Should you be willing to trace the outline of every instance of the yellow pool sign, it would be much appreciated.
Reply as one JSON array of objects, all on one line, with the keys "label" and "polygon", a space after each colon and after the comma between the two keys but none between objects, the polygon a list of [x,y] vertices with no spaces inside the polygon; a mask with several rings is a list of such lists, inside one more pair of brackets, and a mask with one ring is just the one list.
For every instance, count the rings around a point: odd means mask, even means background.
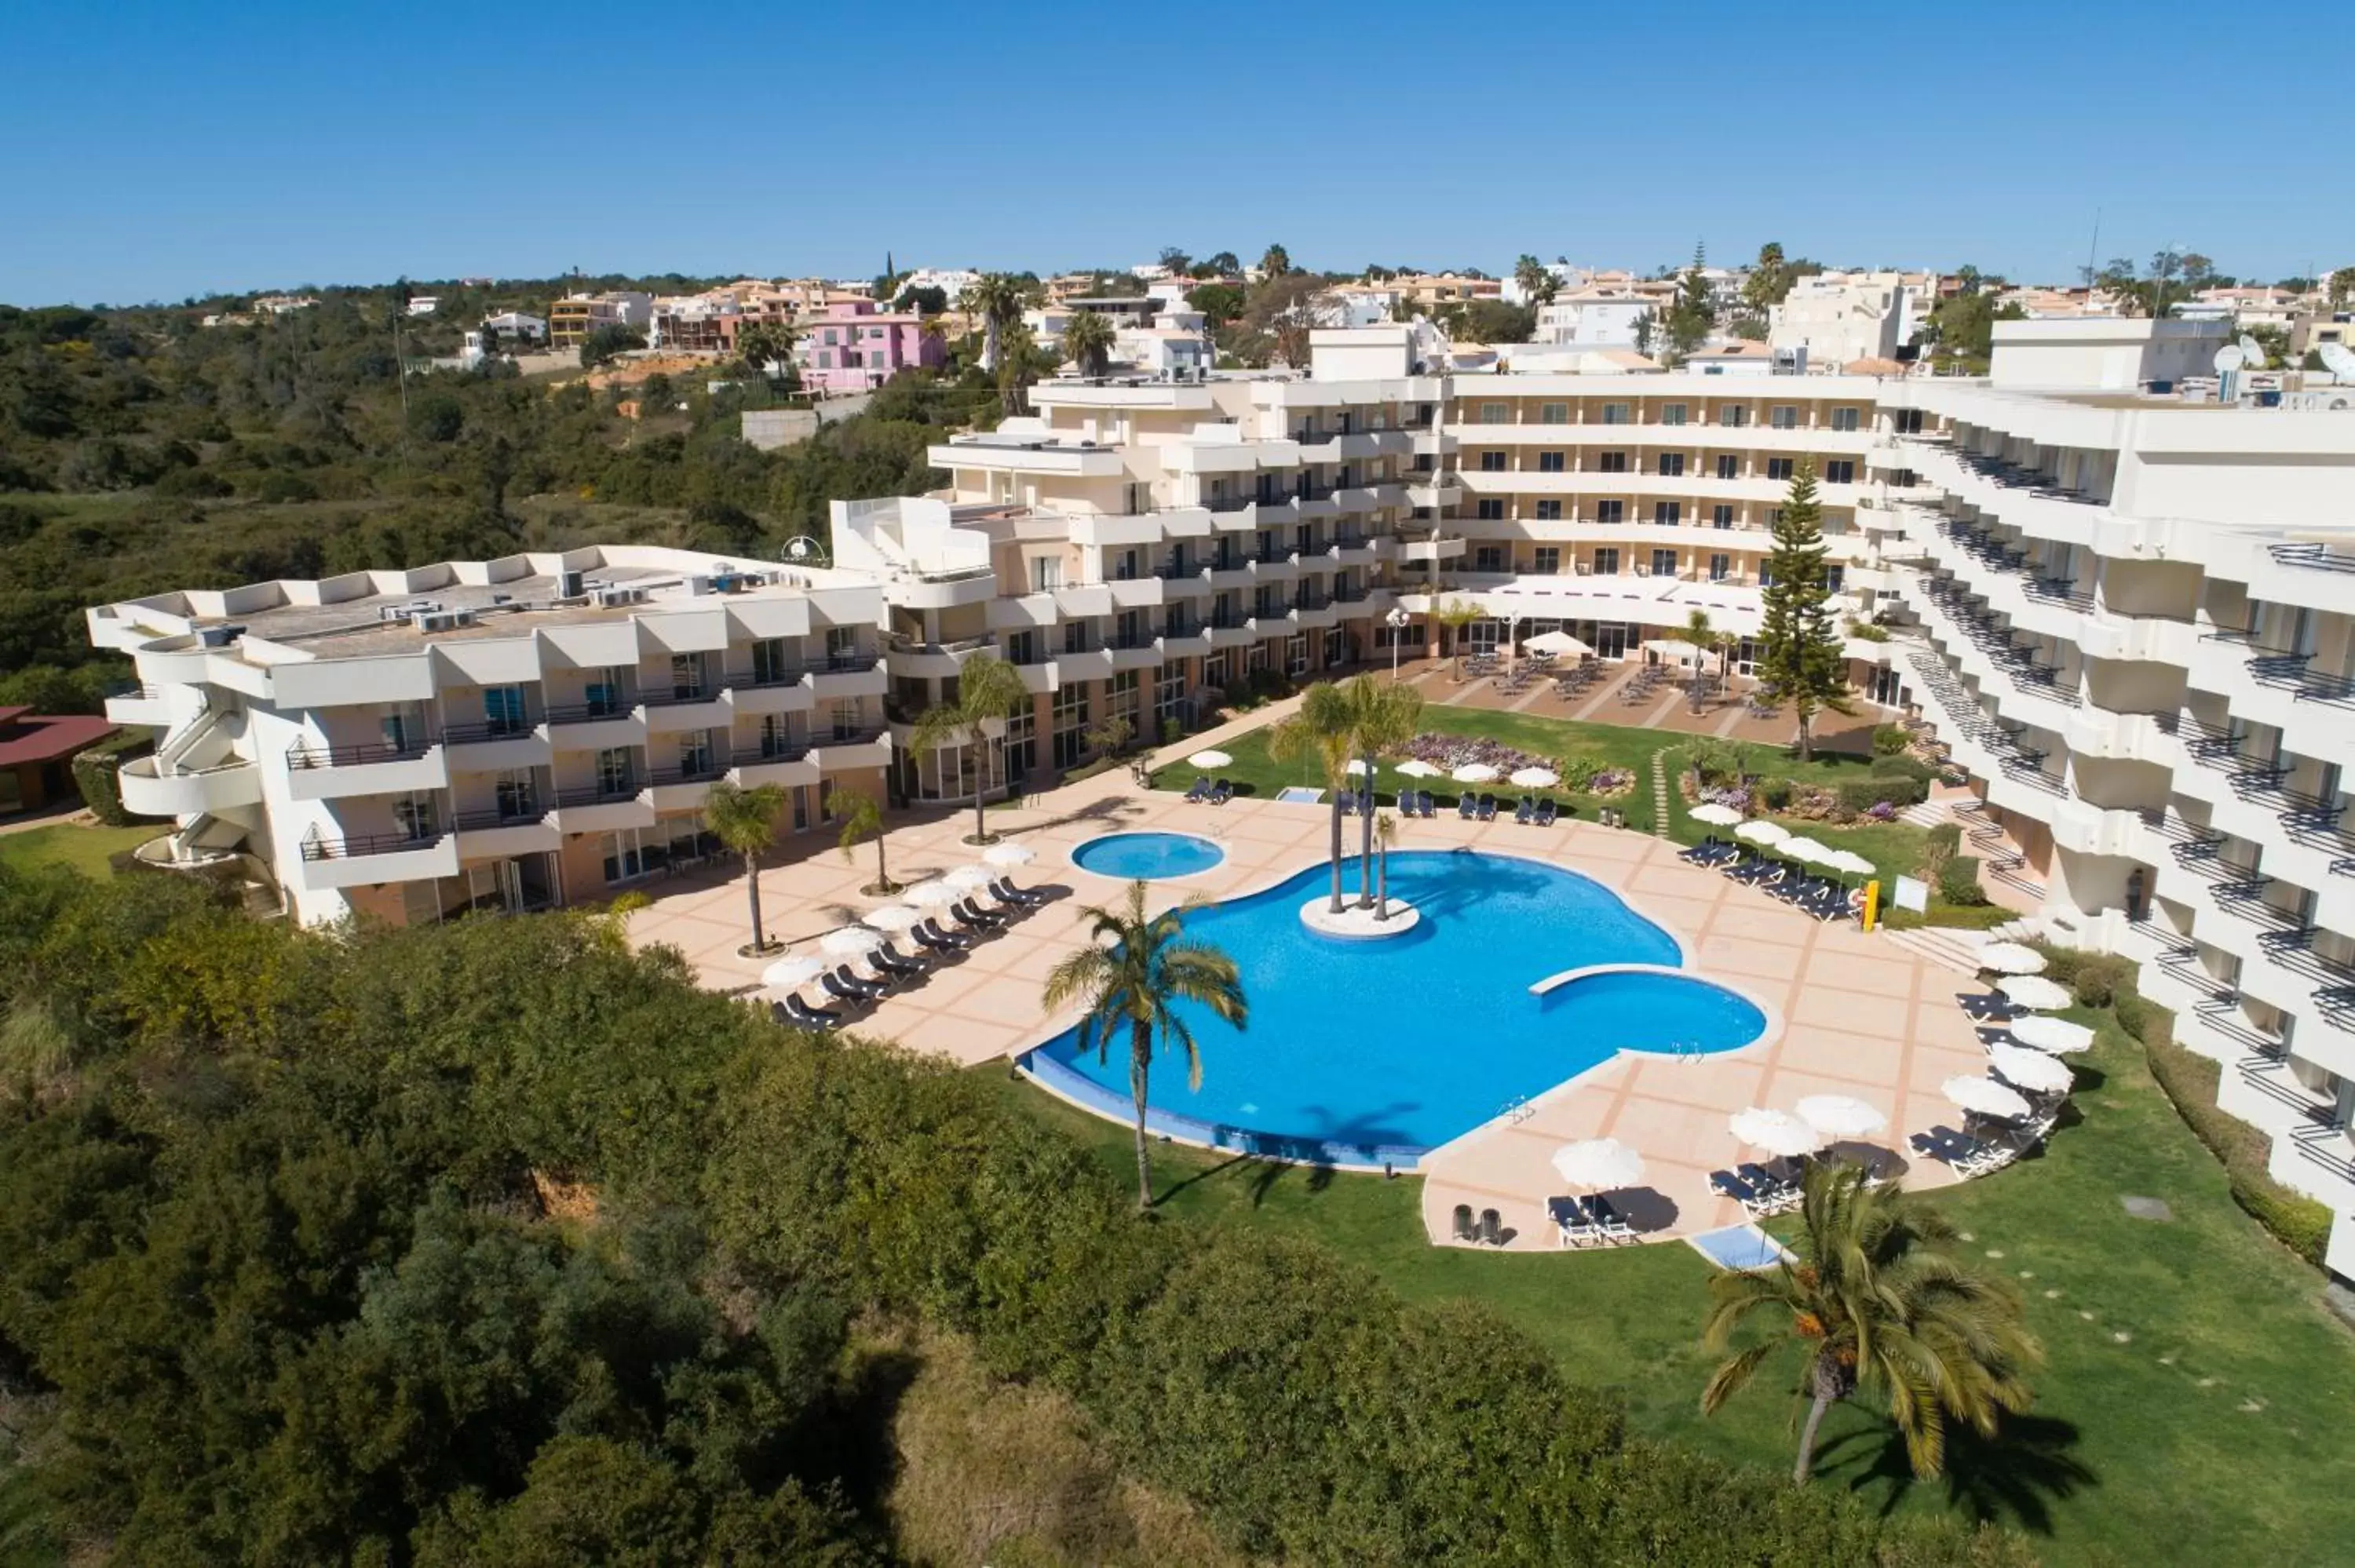
[{"label": "yellow pool sign", "polygon": [[1876,927],[1881,883],[1876,879],[1865,884],[1863,903],[1860,914],[1860,926],[1862,930],[1870,932]]}]

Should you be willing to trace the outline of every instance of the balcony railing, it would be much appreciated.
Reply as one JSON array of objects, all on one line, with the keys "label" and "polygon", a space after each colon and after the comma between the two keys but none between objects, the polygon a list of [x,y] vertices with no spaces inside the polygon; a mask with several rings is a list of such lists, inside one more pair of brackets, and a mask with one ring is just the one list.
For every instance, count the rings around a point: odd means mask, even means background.
[{"label": "balcony railing", "polygon": [[881,726],[861,726],[858,727],[839,727],[819,733],[812,738],[811,745],[816,747],[840,747],[871,743],[882,737],[886,732]]},{"label": "balcony railing", "polygon": [[298,770],[361,766],[418,759],[425,755],[435,744],[431,738],[420,737],[397,741],[380,741],[341,746],[321,746],[306,745],[290,748],[286,755],[289,770]]},{"label": "balcony railing", "polygon": [[650,786],[679,785],[712,781],[723,777],[731,764],[726,759],[711,758],[701,762],[650,769],[645,782]]},{"label": "balcony railing", "polygon": [[[1256,503],[1261,503],[1261,498],[1253,495],[1237,496],[1213,496],[1203,504],[1213,514],[1230,514],[1241,511]],[[1280,503],[1284,497],[1270,496],[1265,503],[1273,504]]]},{"label": "balcony railing", "polygon": [[453,820],[454,829],[463,832],[535,824],[543,819],[546,808],[535,800],[528,802],[521,802],[511,808],[503,807],[457,813]]},{"label": "balcony railing", "polygon": [[730,674],[724,677],[723,683],[727,689],[753,691],[781,688],[803,683],[806,672],[803,666],[794,665],[786,667],[773,667],[765,675],[758,673]]},{"label": "balcony railing", "polygon": [[532,724],[522,718],[491,719],[448,726],[442,730],[442,740],[447,747],[494,742],[527,736],[533,734]]},{"label": "balcony railing", "polygon": [[2355,573],[2355,556],[2336,553],[2318,543],[2277,544],[2268,546],[2270,556],[2277,564],[2302,568],[2343,573]]},{"label": "balcony railing", "polygon": [[619,698],[552,706],[546,711],[545,721],[551,726],[603,721],[632,716],[633,705]]},{"label": "balcony railing", "polygon": [[559,808],[633,801],[645,785],[637,778],[631,777],[559,790],[554,804]]},{"label": "balcony railing", "polygon": [[699,704],[716,700],[720,693],[717,684],[707,686],[698,684],[686,687],[674,686],[643,694],[639,696],[639,705],[651,709]]},{"label": "balcony railing", "polygon": [[853,651],[829,653],[826,658],[826,673],[865,673],[876,669],[880,662],[879,654],[865,652]]},{"label": "balcony railing", "polygon": [[302,858],[308,863],[408,852],[430,848],[441,842],[447,833],[437,826],[414,832],[403,832],[307,839],[301,844]]}]

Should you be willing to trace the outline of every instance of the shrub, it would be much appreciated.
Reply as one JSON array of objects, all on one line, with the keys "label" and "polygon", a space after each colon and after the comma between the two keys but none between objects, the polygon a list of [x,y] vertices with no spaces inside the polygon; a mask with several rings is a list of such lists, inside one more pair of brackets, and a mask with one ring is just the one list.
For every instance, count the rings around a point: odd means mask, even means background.
[{"label": "shrub", "polygon": [[1947,904],[1973,907],[1987,906],[1990,901],[1977,883],[1978,857],[1957,854],[1948,861],[1939,874],[1936,888],[1937,898]]},{"label": "shrub", "polygon": [[119,770],[123,762],[152,749],[153,738],[144,733],[123,732],[75,754],[70,764],[73,778],[85,804],[103,824],[117,827],[127,826],[138,820],[123,804],[119,785]]},{"label": "shrub", "polygon": [[1911,742],[1911,734],[1902,726],[1893,725],[1882,725],[1873,731],[1872,745],[1876,756],[1882,758],[1904,754]]},{"label": "shrub", "polygon": [[1160,737],[1163,745],[1174,745],[1182,739],[1185,732],[1182,723],[1174,715],[1163,718],[1160,728]]},{"label": "shrub", "polygon": [[1758,793],[1770,810],[1782,810],[1790,807],[1795,792],[1795,784],[1788,779],[1769,779],[1761,783]]},{"label": "shrub", "polygon": [[1931,765],[1913,755],[1902,754],[1878,756],[1870,765],[1869,773],[1875,778],[1902,777],[1927,783],[1935,774]]},{"label": "shrub", "polygon": [[1926,786],[1920,780],[1901,777],[1844,781],[1838,787],[1836,798],[1838,807],[1853,814],[1863,812],[1878,803],[1885,802],[1897,807],[1910,806],[1926,798]]}]

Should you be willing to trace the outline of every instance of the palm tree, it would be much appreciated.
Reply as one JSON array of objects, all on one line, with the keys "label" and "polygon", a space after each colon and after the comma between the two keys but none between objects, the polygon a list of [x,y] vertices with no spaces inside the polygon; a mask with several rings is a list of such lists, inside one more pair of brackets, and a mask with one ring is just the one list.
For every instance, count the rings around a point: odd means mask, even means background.
[{"label": "palm tree", "polygon": [[[777,381],[792,366],[796,330],[788,323],[762,322],[744,328],[736,338],[737,352],[744,364],[765,381]],[[772,366],[779,367],[773,373]]]},{"label": "palm tree", "polygon": [[1904,1196],[1895,1185],[1870,1187],[1859,1166],[1817,1162],[1806,1171],[1798,1256],[1770,1270],[1722,1272],[1713,1277],[1705,1343],[1721,1351],[1737,1326],[1759,1310],[1786,1316],[1786,1331],[1749,1345],[1719,1365],[1701,1395],[1702,1413],[1712,1414],[1745,1385],[1766,1359],[1785,1344],[1797,1343],[1807,1357],[1798,1393],[1811,1401],[1794,1468],[1795,1485],[1808,1479],[1820,1421],[1829,1405],[1866,1390],[1886,1399],[1916,1476],[1934,1477],[1942,1471],[1946,1423],[1957,1419],[1991,1438],[2003,1413],[2025,1411],[2031,1397],[2021,1372],[2042,1353],[2022,1321],[2019,1300],[2005,1281],[1976,1276],[1941,1248],[1955,1236],[1945,1217]]},{"label": "palm tree", "polygon": [[873,838],[877,857],[878,874],[874,883],[859,890],[864,895],[889,896],[900,889],[888,875],[883,813],[879,803],[868,793],[840,786],[829,791],[824,802],[826,813],[839,822],[838,844],[845,862],[852,861],[858,843],[869,837]]},{"label": "palm tree", "polygon": [[1264,278],[1281,277],[1291,270],[1291,265],[1286,249],[1280,244],[1271,244],[1263,253],[1259,266]]},{"label": "palm tree", "polygon": [[1449,600],[1436,605],[1428,613],[1428,619],[1448,630],[1454,678],[1460,683],[1462,677],[1462,631],[1471,624],[1485,618],[1485,612],[1473,603],[1464,600]]},{"label": "palm tree", "polygon": [[[1351,715],[1352,747],[1363,764],[1361,776],[1368,790],[1372,789],[1377,757],[1405,746],[1418,733],[1423,699],[1414,688],[1381,681],[1371,675],[1359,675],[1344,685]],[[1375,900],[1364,872],[1372,864],[1374,826],[1371,815],[1362,815],[1360,907],[1369,907]]]},{"label": "palm tree", "polygon": [[742,855],[745,868],[752,939],[747,953],[755,955],[775,950],[764,936],[757,874],[759,854],[773,842],[775,822],[787,801],[783,786],[765,785],[746,789],[723,779],[709,786],[702,810],[703,824],[728,849]]},{"label": "palm tree", "polygon": [[1002,418],[1023,416],[1028,410],[1027,388],[1037,381],[1039,351],[1031,331],[1018,319],[1004,328],[1001,360],[996,370]]},{"label": "palm tree", "polygon": [[1704,660],[1719,645],[1720,636],[1705,610],[1696,608],[1689,611],[1683,631],[1683,641],[1694,649],[1692,698],[1696,712],[1700,701],[1700,689],[1704,672]]},{"label": "palm tree", "polygon": [[1387,921],[1387,865],[1388,854],[1398,835],[1398,821],[1391,812],[1381,812],[1373,821],[1373,831],[1380,848],[1376,904],[1376,919],[1378,923]]},{"label": "palm tree", "polygon": [[1051,1012],[1077,1001],[1083,1007],[1077,1037],[1082,1051],[1092,1046],[1104,1060],[1113,1038],[1125,1025],[1128,1034],[1140,1213],[1151,1209],[1153,1200],[1146,1118],[1149,1071],[1156,1044],[1184,1052],[1190,1088],[1199,1089],[1202,1066],[1197,1043],[1177,1003],[1199,1003],[1240,1031],[1247,1026],[1247,1004],[1234,961],[1213,945],[1184,938],[1181,916],[1189,904],[1147,918],[1147,884],[1132,882],[1124,909],[1088,906],[1079,911],[1088,923],[1088,942],[1056,964],[1043,985],[1043,1004]]},{"label": "palm tree", "polygon": [[994,842],[986,825],[985,804],[988,776],[986,723],[1010,719],[1032,701],[1017,668],[985,650],[968,655],[956,678],[955,698],[934,705],[920,716],[908,741],[911,751],[920,754],[954,741],[974,753],[975,831],[965,842],[980,845]]},{"label": "palm tree", "polygon": [[1312,754],[1320,767],[1331,799],[1329,858],[1331,876],[1329,912],[1337,916],[1344,909],[1342,866],[1344,837],[1340,794],[1348,782],[1348,766],[1355,749],[1358,722],[1355,705],[1338,686],[1321,682],[1307,687],[1295,714],[1273,727],[1268,734],[1267,749],[1272,759],[1282,764]]},{"label": "palm tree", "polygon": [[1061,339],[1061,350],[1077,366],[1082,376],[1100,376],[1107,372],[1116,334],[1110,318],[1092,311],[1076,311],[1065,324]]},{"label": "palm tree", "polygon": [[994,272],[985,274],[961,295],[960,302],[969,315],[977,315],[982,322],[985,336],[983,368],[994,371],[999,367],[1003,331],[1007,324],[1019,321],[1023,306],[1022,288],[1017,280],[1005,273]]}]

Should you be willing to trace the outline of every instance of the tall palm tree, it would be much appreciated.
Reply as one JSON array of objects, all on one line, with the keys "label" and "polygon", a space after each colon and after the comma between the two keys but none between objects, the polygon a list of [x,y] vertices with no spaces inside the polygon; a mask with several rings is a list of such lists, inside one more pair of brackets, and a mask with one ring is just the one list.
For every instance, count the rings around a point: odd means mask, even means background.
[{"label": "tall palm tree", "polygon": [[1810,1402],[1794,1467],[1795,1485],[1809,1477],[1819,1425],[1829,1405],[1865,1391],[1886,1400],[1917,1476],[1934,1477],[1943,1467],[1946,1423],[1962,1420],[1984,1436],[1994,1436],[2001,1414],[2024,1411],[2031,1397],[2021,1373],[2042,1354],[2022,1320],[2020,1303],[2006,1281],[1976,1276],[1941,1248],[1955,1236],[1945,1217],[1904,1196],[1895,1185],[1870,1188],[1860,1166],[1817,1162],[1806,1172],[1798,1256],[1769,1270],[1721,1272],[1713,1277],[1704,1342],[1721,1351],[1739,1324],[1759,1311],[1785,1319],[1782,1331],[1739,1351],[1716,1368],[1701,1397],[1703,1414],[1714,1414],[1778,1348],[1796,1343],[1806,1357],[1798,1393]]},{"label": "tall palm tree", "polygon": [[954,741],[972,751],[975,769],[975,832],[966,842],[979,845],[993,842],[986,825],[985,802],[988,781],[986,722],[1009,720],[1032,702],[1017,668],[985,650],[969,654],[957,675],[955,698],[934,705],[919,717],[911,734],[909,748],[917,755]]},{"label": "tall palm tree", "polygon": [[1706,610],[1697,608],[1690,610],[1683,629],[1682,641],[1694,649],[1693,675],[1690,684],[1692,700],[1697,712],[1700,700],[1700,687],[1704,673],[1704,662],[1709,653],[1719,645],[1720,636]]},{"label": "tall palm tree", "polygon": [[[1353,748],[1363,764],[1361,776],[1367,789],[1371,790],[1378,757],[1404,747],[1418,732],[1424,700],[1415,688],[1377,679],[1371,675],[1359,675],[1342,687],[1349,704]],[[1373,861],[1374,821],[1369,813],[1361,815],[1361,841],[1359,907],[1371,907],[1375,899],[1367,873]]]},{"label": "tall palm tree", "polygon": [[1337,916],[1344,911],[1342,864],[1344,847],[1343,814],[1340,797],[1349,779],[1348,766],[1357,747],[1358,717],[1355,705],[1340,688],[1322,681],[1305,689],[1298,710],[1270,730],[1266,747],[1272,759],[1285,764],[1298,758],[1313,757],[1320,767],[1331,799],[1329,859],[1331,877],[1329,913]]},{"label": "tall palm tree", "polygon": [[1184,938],[1181,915],[1190,904],[1147,917],[1147,884],[1132,882],[1124,908],[1088,906],[1079,912],[1087,920],[1089,941],[1055,965],[1043,985],[1043,1006],[1054,1012],[1077,1001],[1083,1008],[1078,1034],[1080,1049],[1095,1048],[1103,1061],[1114,1038],[1125,1027],[1128,1037],[1140,1213],[1151,1209],[1153,1198],[1146,1118],[1149,1072],[1156,1044],[1184,1053],[1190,1087],[1199,1089],[1201,1065],[1197,1041],[1176,1004],[1195,1002],[1239,1030],[1247,1027],[1248,1007],[1234,961],[1215,946]]},{"label": "tall palm tree", "polygon": [[1280,244],[1272,244],[1266,248],[1260,263],[1260,269],[1265,278],[1281,277],[1291,270],[1291,263],[1285,248]]},{"label": "tall palm tree", "polygon": [[1077,311],[1067,321],[1061,337],[1061,350],[1085,376],[1101,376],[1107,372],[1116,333],[1109,318],[1093,311]]},{"label": "tall palm tree", "polygon": [[759,856],[773,842],[775,823],[788,799],[783,786],[764,785],[745,789],[723,779],[709,786],[702,810],[703,824],[728,849],[741,855],[744,862],[752,938],[749,952],[757,954],[773,950],[764,935],[757,873]]},{"label": "tall palm tree", "polygon": [[960,295],[960,302],[969,314],[980,317],[985,334],[983,367],[993,372],[999,367],[1004,328],[1020,319],[1023,306],[1022,288],[1016,279],[1005,273],[992,272],[985,274]]},{"label": "tall palm tree", "polygon": [[759,322],[739,332],[736,341],[738,354],[747,366],[765,381],[778,381],[792,367],[794,347],[797,335],[796,328],[785,323]]},{"label": "tall palm tree", "polygon": [[871,795],[842,786],[829,790],[824,801],[826,812],[838,822],[838,846],[846,863],[853,859],[858,843],[871,837],[876,848],[878,873],[875,882],[860,890],[866,895],[889,896],[900,889],[888,875],[882,809]]},{"label": "tall palm tree", "polygon": [[1462,633],[1469,625],[1485,618],[1485,611],[1469,600],[1450,600],[1435,604],[1428,613],[1428,620],[1448,630],[1454,678],[1461,682],[1463,662]]}]

